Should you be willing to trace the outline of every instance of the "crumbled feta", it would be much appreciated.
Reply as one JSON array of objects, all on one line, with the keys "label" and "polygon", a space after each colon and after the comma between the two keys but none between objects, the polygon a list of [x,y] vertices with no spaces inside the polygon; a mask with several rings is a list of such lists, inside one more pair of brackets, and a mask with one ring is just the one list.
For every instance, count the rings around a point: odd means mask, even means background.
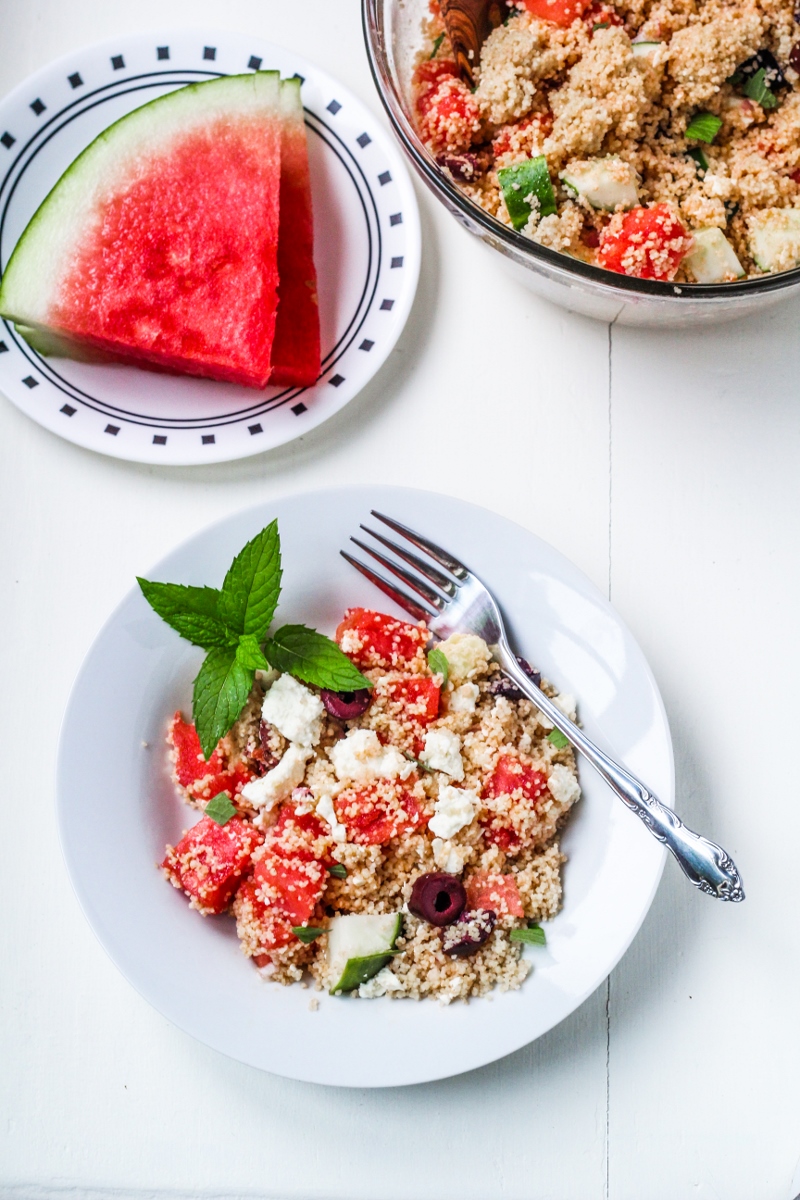
[{"label": "crumbled feta", "polygon": [[491,653],[487,644],[478,635],[456,633],[438,644],[437,649],[441,650],[447,658],[451,680],[456,687],[464,682],[485,674],[486,668],[491,658]]},{"label": "crumbled feta", "polygon": [[439,837],[435,837],[432,841],[431,846],[435,865],[441,870],[451,874],[459,874],[463,871],[464,865],[465,853],[463,848],[455,846]]},{"label": "crumbled feta", "polygon": [[408,759],[394,746],[382,746],[375,730],[359,729],[350,731],[345,738],[336,743],[329,752],[338,781],[362,784],[370,783],[377,779],[398,777],[405,780],[414,769],[414,763]]},{"label": "crumbled feta", "polygon": [[434,805],[434,815],[428,823],[429,829],[437,836],[446,840],[471,823],[479,806],[478,796],[474,791],[455,787],[448,784],[440,787],[438,798]]},{"label": "crumbled feta", "polygon": [[382,997],[389,992],[397,991],[402,989],[402,984],[395,974],[388,967],[384,967],[374,976],[366,982],[361,984],[358,990],[359,997],[370,999]]},{"label": "crumbled feta", "polygon": [[328,823],[331,829],[333,840],[338,843],[344,843],[347,839],[347,831],[345,825],[339,822],[330,795],[324,794],[319,799],[316,806],[316,813]]},{"label": "crumbled feta", "polygon": [[552,769],[547,781],[548,789],[556,801],[565,806],[570,806],[580,797],[581,790],[576,778],[567,766],[560,764],[555,764]]},{"label": "crumbled feta", "polygon": [[475,712],[477,700],[480,694],[478,684],[467,682],[454,689],[449,698],[449,712],[454,713],[471,713]]},{"label": "crumbled feta", "polygon": [[[568,718],[574,722],[577,716],[576,709],[576,701],[573,695],[566,693],[562,693],[553,698],[553,702]],[[542,712],[537,712],[539,725],[548,730],[554,728],[552,723]]]},{"label": "crumbled feta", "polygon": [[276,805],[288,797],[303,781],[307,761],[313,755],[310,747],[290,745],[277,765],[264,775],[249,782],[242,790],[242,797],[262,812],[268,812]]},{"label": "crumbled feta", "polygon": [[448,729],[443,728],[428,731],[425,737],[424,748],[420,755],[420,761],[430,769],[440,771],[459,781],[464,779],[464,769],[461,753],[461,740],[459,736]]},{"label": "crumbled feta", "polygon": [[305,746],[316,745],[321,735],[324,706],[320,698],[289,675],[283,673],[271,686],[265,696],[262,707],[263,719],[278,730],[287,740]]}]

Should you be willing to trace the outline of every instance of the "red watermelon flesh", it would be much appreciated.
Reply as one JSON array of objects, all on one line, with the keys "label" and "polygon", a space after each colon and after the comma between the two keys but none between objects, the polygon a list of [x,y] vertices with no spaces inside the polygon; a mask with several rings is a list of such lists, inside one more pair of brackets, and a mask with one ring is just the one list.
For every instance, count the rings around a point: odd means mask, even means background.
[{"label": "red watermelon flesh", "polygon": [[307,143],[299,78],[281,81],[282,130],[281,145],[280,224],[278,249],[279,303],[272,357],[273,368],[270,383],[276,385],[312,386],[320,375],[320,331],[316,273],[313,254],[314,239],[311,188]]},{"label": "red watermelon flesh", "polygon": [[183,88],[138,109],[105,131],[69,168],[30,222],[11,258],[0,287],[0,314],[66,345],[122,361],[262,388],[270,377],[277,304],[281,141],[280,89],[275,72],[216,79]]}]

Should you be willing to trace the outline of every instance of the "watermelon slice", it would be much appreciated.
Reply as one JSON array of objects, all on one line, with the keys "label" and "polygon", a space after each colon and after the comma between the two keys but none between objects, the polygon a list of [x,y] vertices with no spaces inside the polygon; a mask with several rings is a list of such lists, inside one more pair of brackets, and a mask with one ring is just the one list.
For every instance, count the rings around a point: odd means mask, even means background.
[{"label": "watermelon slice", "polygon": [[295,77],[281,82],[282,137],[281,144],[280,224],[278,250],[279,304],[272,356],[273,370],[269,383],[277,385],[312,386],[320,375],[320,332],[316,274],[313,255],[313,223],[310,178],[306,134],[301,96],[301,79]]},{"label": "watermelon slice", "polygon": [[263,388],[269,379],[277,309],[279,212],[282,115],[280,81],[276,72],[258,72],[189,85],[138,108],[107,129],[70,166],[35,214],[14,250],[0,285],[0,314],[16,322],[37,349],[76,357],[109,359]]}]

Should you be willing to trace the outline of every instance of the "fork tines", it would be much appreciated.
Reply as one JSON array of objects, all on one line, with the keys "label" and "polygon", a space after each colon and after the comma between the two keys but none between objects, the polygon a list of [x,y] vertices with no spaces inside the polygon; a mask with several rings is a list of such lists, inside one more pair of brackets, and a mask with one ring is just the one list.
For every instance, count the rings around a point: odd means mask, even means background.
[{"label": "fork tines", "polygon": [[427,620],[437,612],[441,612],[458,590],[457,579],[464,579],[469,575],[466,567],[440,547],[409,528],[372,509],[372,515],[445,569],[450,574],[445,574],[416,554],[364,525],[360,528],[413,569],[412,571],[391,560],[377,550],[353,536],[351,541],[420,597],[426,607],[404,589],[344,551],[339,551],[344,558],[397,604],[417,620]]}]

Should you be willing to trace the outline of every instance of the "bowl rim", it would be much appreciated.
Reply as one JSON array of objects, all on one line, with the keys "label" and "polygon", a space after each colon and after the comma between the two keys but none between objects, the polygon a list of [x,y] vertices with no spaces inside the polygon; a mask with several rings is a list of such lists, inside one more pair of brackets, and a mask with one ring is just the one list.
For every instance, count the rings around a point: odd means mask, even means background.
[{"label": "bowl rim", "polygon": [[533,259],[548,267],[617,293],[622,301],[638,296],[681,302],[717,301],[723,298],[750,297],[789,289],[800,283],[800,267],[754,278],[717,284],[678,283],[641,279],[612,272],[540,245],[502,223],[461,192],[441,169],[421,142],[407,117],[390,72],[381,43],[378,0],[362,0],[362,22],[369,65],[377,91],[395,133],[416,169],[433,191],[440,193],[468,219],[513,252],[513,256]]}]

